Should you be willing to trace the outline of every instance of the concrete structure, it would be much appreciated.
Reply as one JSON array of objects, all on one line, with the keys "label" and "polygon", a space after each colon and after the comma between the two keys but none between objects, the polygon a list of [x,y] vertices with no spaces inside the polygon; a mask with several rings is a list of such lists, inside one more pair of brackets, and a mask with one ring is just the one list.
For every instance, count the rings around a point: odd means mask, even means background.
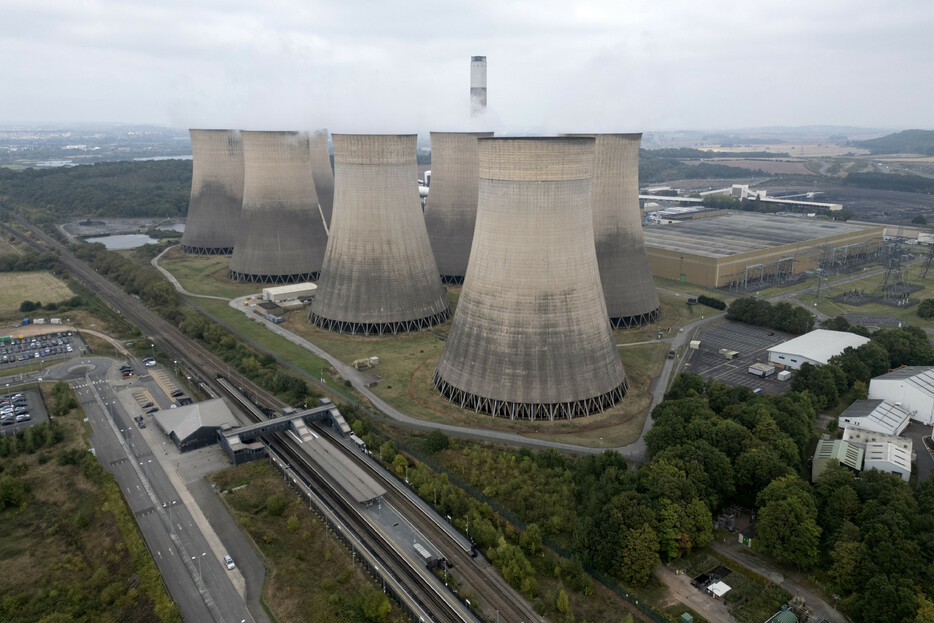
[{"label": "concrete structure", "polygon": [[244,155],[244,192],[239,234],[230,263],[228,275],[234,279],[262,283],[290,283],[317,279],[327,242],[327,234],[323,223],[313,180],[308,134],[296,132],[260,132],[244,131],[242,135]]},{"label": "concrete structure", "polygon": [[431,249],[417,194],[416,135],[352,135],[334,134],[332,138],[335,158],[335,206],[318,290],[311,306],[311,321],[327,330],[366,335],[418,330],[446,321],[450,315],[448,302]]},{"label": "concrete structure", "polygon": [[841,440],[833,440],[824,435],[818,442],[812,462],[812,482],[816,480],[827,467],[831,460],[836,460],[841,464],[857,472],[861,470],[863,466],[864,448]]},{"label": "concrete structure", "polygon": [[595,139],[595,154],[592,207],[594,223],[595,241],[600,276],[609,316],[615,328],[631,328],[654,322],[660,317],[659,301],[646,254],[638,195],[638,175],[641,134],[596,134]]},{"label": "concrete structure", "polygon": [[193,159],[191,193],[186,224],[181,243],[184,252],[200,254],[231,254],[237,238],[243,195],[244,165],[241,135],[238,130],[212,130],[190,129]]},{"label": "concrete structure", "polygon": [[476,219],[478,188],[478,157],[477,138],[493,136],[493,132],[463,133],[431,132],[431,140],[433,176],[430,193],[425,205],[424,218],[430,242],[443,282],[448,283],[461,283],[466,272]]},{"label": "concrete structure", "polygon": [[895,436],[899,435],[909,425],[910,413],[900,406],[883,400],[868,400],[857,400],[839,416],[839,425],[846,427],[857,427],[864,430]]},{"label": "concrete structure", "polygon": [[868,396],[873,399],[881,399],[898,405],[909,412],[912,419],[927,425],[934,424],[934,367],[926,366],[907,366],[870,380]]},{"label": "concrete structure", "polygon": [[779,368],[796,370],[800,368],[803,363],[809,363],[813,365],[822,365],[828,363],[830,358],[841,353],[848,347],[856,348],[869,342],[870,339],[853,333],[820,329],[816,329],[808,333],[768,349],[770,363]]},{"label": "concrete structure", "polygon": [[314,295],[317,289],[317,285],[309,282],[302,282],[304,283],[288,284],[288,285],[265,288],[262,291],[262,298],[267,301],[280,302],[298,299],[307,299]]},{"label": "concrete structure", "polygon": [[470,68],[470,90],[471,116],[474,117],[482,115],[486,112],[487,102],[487,63],[486,56],[472,56]]},{"label": "concrete structure", "polygon": [[723,216],[696,219],[664,225],[648,225],[643,232],[652,275],[709,287],[719,287],[766,281],[774,284],[817,267],[822,263],[833,265],[876,254],[881,246],[883,227],[856,225],[843,222],[760,214],[748,212],[730,212]]},{"label": "concrete structure", "polygon": [[571,418],[600,412],[621,400],[628,386],[610,325],[597,265],[591,209],[594,139],[583,137],[548,138],[479,139],[480,181],[477,220],[470,261],[453,323],[432,382],[448,400],[466,409],[514,419],[540,419]]},{"label": "concrete structure", "polygon": [[325,128],[311,133],[309,139],[312,175],[320,212],[326,227],[329,227],[333,207],[334,185],[334,177],[332,169],[328,144],[328,133]]},{"label": "concrete structure", "polygon": [[217,437],[217,431],[223,427],[234,425],[238,423],[223,399],[218,398],[170,409],[156,412],[155,419],[164,434],[170,438],[182,452],[195,449],[215,442]]},{"label": "concrete structure", "polygon": [[905,482],[909,481],[911,473],[911,458],[910,453],[892,443],[871,443],[866,446],[864,457],[864,469],[874,469],[888,473],[892,473],[901,477]]}]

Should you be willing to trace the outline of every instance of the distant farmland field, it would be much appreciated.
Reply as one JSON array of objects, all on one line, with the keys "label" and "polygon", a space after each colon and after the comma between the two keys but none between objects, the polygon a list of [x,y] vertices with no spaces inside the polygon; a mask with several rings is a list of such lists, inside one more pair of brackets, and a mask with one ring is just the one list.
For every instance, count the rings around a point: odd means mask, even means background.
[{"label": "distant farmland field", "polygon": [[44,303],[57,302],[70,298],[75,295],[67,285],[48,272],[38,271],[36,272],[10,273],[0,273],[0,314],[7,315],[18,311],[20,305],[24,300],[37,301]]}]

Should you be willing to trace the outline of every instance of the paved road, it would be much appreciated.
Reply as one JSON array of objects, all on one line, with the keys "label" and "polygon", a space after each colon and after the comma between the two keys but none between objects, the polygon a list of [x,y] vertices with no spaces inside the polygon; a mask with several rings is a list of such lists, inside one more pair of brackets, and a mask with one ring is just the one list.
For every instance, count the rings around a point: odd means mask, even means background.
[{"label": "paved road", "polygon": [[117,379],[112,360],[103,358],[83,358],[48,370],[48,378],[64,378],[71,382],[93,428],[92,442],[101,465],[115,476],[172,597],[176,602],[184,619],[190,621],[254,621],[233,583],[235,573],[229,572],[214,552],[202,530],[204,525],[193,518],[201,512],[186,501],[185,491],[180,493],[166,473],[160,461],[143,438],[108,381]]},{"label": "paved road", "polygon": [[205,295],[188,292],[170,272],[159,265],[159,261],[169,250],[177,247],[179,245],[173,245],[165,249],[155,257],[151,261],[152,266],[156,268],[173,286],[179,293],[189,296],[203,298],[228,301],[229,299],[225,297],[210,295]]}]

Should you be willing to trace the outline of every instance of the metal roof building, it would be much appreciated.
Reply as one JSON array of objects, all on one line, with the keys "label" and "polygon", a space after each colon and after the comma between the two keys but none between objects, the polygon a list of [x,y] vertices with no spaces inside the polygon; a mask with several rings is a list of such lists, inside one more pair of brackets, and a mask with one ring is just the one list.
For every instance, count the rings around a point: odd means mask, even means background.
[{"label": "metal roof building", "polygon": [[191,193],[186,224],[181,243],[184,252],[199,254],[228,254],[232,252],[237,236],[242,203],[244,167],[241,133],[236,130],[214,130],[190,129],[193,159]]},{"label": "metal roof building", "polygon": [[924,424],[929,425],[934,424],[934,367],[926,366],[907,366],[870,380],[869,390],[868,394],[870,398],[881,399],[897,404],[909,412],[911,418]]},{"label": "metal roof building", "polygon": [[913,442],[911,438],[892,435],[885,433],[863,429],[856,426],[848,425],[844,427],[843,440],[863,447],[871,443],[891,443],[904,450],[914,459]]},{"label": "metal roof building", "polygon": [[837,460],[840,464],[859,472],[863,467],[864,448],[841,440],[833,440],[824,437],[818,441],[812,463],[812,481],[816,480],[825,469],[831,460]]},{"label": "metal roof building", "polygon": [[729,211],[724,215],[695,219],[664,225],[647,225],[644,230],[645,243],[652,275],[710,287],[721,287],[740,282],[767,281],[774,276],[792,276],[816,268],[822,256],[836,264],[854,258],[871,256],[880,250],[884,227],[810,218],[800,218],[744,212]]},{"label": "metal roof building", "polygon": [[856,401],[839,416],[839,422],[840,426],[848,427],[852,426],[869,431],[897,436],[908,426],[910,418],[909,412],[900,406],[883,400],[866,399]]},{"label": "metal roof building", "polygon": [[483,139],[479,141],[479,193],[477,219],[470,260],[452,326],[432,382],[450,402],[475,411],[513,419],[540,419],[571,418],[600,412],[622,400],[628,385],[610,325],[597,265],[591,209],[594,139],[586,137]]},{"label": "metal roof building", "polygon": [[656,321],[660,316],[659,301],[646,253],[638,194],[639,151],[642,134],[596,134],[592,205],[596,251],[601,280],[609,316],[614,327],[625,328],[640,326]]},{"label": "metal roof building", "polygon": [[319,207],[325,225],[329,227],[332,213],[334,190],[334,177],[332,169],[328,144],[328,133],[325,128],[311,133],[309,139],[309,144],[312,174]]},{"label": "metal roof building", "polygon": [[768,349],[769,362],[784,369],[799,369],[803,363],[809,363],[813,365],[820,365],[827,364],[830,358],[841,353],[848,347],[856,348],[869,342],[869,338],[848,332],[817,329],[777,345]]},{"label": "metal roof building", "polygon": [[156,412],[155,419],[161,429],[176,445],[182,452],[198,448],[216,442],[218,429],[226,425],[236,426],[240,424],[222,399],[217,398],[188,405]]},{"label": "metal roof building", "polygon": [[911,454],[895,444],[889,443],[871,443],[866,446],[864,458],[864,469],[873,469],[898,475],[905,481],[909,481],[911,473]]},{"label": "metal roof building", "polygon": [[320,270],[327,240],[312,176],[309,134],[301,132],[275,132],[243,131],[242,135],[244,156],[244,180],[243,203],[238,236],[227,274],[233,279],[261,283],[289,283],[314,280]]},{"label": "metal roof building", "polygon": [[449,305],[431,249],[418,197],[416,157],[416,135],[359,135],[333,134],[332,138],[335,158],[335,198],[329,238],[316,295],[311,305],[311,321],[326,330],[365,335],[415,331],[446,321],[450,315]]},{"label": "metal roof building", "polygon": [[307,282],[288,284],[288,285],[263,288],[262,293],[262,299],[277,302],[279,302],[302,298],[307,298],[313,295],[317,289],[317,284]]},{"label": "metal roof building", "polygon": [[432,166],[430,192],[425,205],[424,219],[432,248],[443,283],[461,283],[465,275],[475,227],[478,191],[478,155],[477,138],[493,136],[493,132],[461,133],[431,132]]}]

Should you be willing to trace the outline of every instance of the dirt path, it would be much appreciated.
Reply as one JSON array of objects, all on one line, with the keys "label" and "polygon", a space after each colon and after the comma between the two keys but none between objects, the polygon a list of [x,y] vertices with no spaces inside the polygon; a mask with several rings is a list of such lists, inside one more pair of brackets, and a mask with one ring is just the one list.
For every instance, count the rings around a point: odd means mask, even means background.
[{"label": "dirt path", "polygon": [[653,573],[669,588],[669,594],[673,594],[677,601],[686,605],[712,623],[736,623],[736,619],[730,614],[729,609],[724,602],[702,592],[690,584],[690,577],[686,575],[677,575],[665,565],[659,565]]}]

